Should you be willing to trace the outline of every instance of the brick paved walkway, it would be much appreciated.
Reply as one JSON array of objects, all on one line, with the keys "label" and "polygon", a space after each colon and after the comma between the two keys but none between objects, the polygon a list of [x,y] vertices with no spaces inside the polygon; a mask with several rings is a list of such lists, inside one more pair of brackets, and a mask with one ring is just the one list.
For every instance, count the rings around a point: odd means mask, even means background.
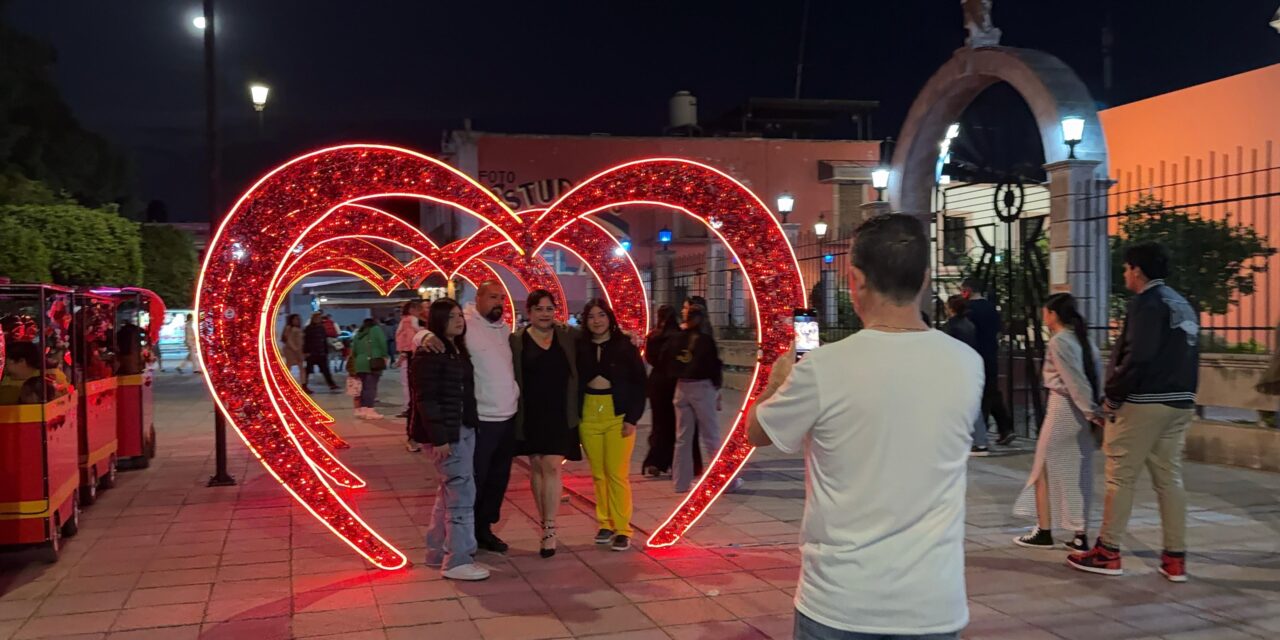
[{"label": "brick paved walkway", "polygon": [[[53,637],[272,639],[298,637],[369,639],[433,638],[489,640],[576,637],[709,639],[790,637],[792,593],[799,565],[795,544],[803,501],[803,461],[766,452],[753,460],[744,491],[725,497],[681,545],[662,551],[614,553],[592,545],[590,484],[579,464],[559,520],[562,552],[548,561],[536,556],[538,532],[523,470],[517,467],[500,532],[514,547],[507,557],[481,554],[496,576],[483,583],[450,583],[423,566],[392,573],[372,570],[288,498],[233,437],[231,459],[238,487],[205,489],[212,468],[211,405],[198,378],[165,376],[158,383],[159,456],[150,470],[129,472],[85,514],[81,530],[57,565],[42,565],[29,553],[0,554],[0,640]],[[1171,586],[1155,574],[1159,521],[1150,488],[1140,491],[1124,578],[1109,579],[1079,574],[1062,566],[1063,553],[1014,549],[1008,541],[1025,525],[1009,516],[1009,506],[1021,485],[1031,456],[1018,454],[972,461],[967,536],[971,623],[966,638],[1280,638],[1280,476],[1228,468],[1188,464],[1192,582]],[[346,396],[321,396],[354,447],[341,455],[371,483],[353,499],[362,515],[415,560],[421,560],[424,523],[435,485],[426,458],[403,451],[398,421],[355,422]],[[651,530],[675,501],[668,481],[635,479],[637,527]],[[388,379],[382,391],[393,397],[396,384]]]}]

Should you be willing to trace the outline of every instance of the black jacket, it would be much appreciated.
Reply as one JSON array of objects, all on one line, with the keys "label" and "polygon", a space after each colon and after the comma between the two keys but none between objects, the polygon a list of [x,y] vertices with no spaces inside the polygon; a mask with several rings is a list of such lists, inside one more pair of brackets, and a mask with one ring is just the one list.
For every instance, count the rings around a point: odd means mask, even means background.
[{"label": "black jacket", "polygon": [[324,325],[319,323],[310,323],[305,327],[304,332],[303,350],[306,357],[316,358],[328,356],[328,337]]},{"label": "black jacket", "polygon": [[964,316],[953,316],[947,320],[942,329],[946,333],[952,337],[966,344],[977,351],[976,330],[974,323]]},{"label": "black jacket", "polygon": [[967,317],[973,323],[975,330],[976,349],[983,360],[989,382],[995,380],[993,373],[997,369],[998,345],[999,335],[1002,330],[1002,323],[1000,314],[993,302],[984,298],[969,300]]},{"label": "black jacket", "polygon": [[475,428],[478,424],[473,367],[469,356],[459,353],[452,343],[446,342],[446,353],[435,353],[420,348],[413,354],[410,364],[410,385],[413,398],[411,420],[413,439],[418,442],[442,445],[458,442],[462,427]]},{"label": "black jacket", "polygon": [[1105,387],[1107,403],[1113,407],[1125,402],[1144,404],[1167,404],[1180,407],[1191,407],[1195,403],[1198,380],[1199,355],[1198,346],[1198,315],[1182,296],[1159,280],[1153,280],[1153,285],[1131,299],[1128,305],[1123,330],[1113,350]]},{"label": "black jacket", "polygon": [[[610,380],[612,399],[615,415],[622,415],[625,423],[636,424],[643,415],[646,402],[646,374],[639,350],[625,336],[615,335],[604,344],[600,360],[607,361],[606,377]],[[590,340],[587,333],[583,332],[584,339],[577,347],[577,372],[592,371],[598,348]],[[588,375],[579,375],[579,416],[587,390]]]},{"label": "black jacket", "polygon": [[722,387],[722,362],[719,357],[715,339],[709,335],[697,330],[685,329],[666,340],[661,358],[661,362],[666,369],[668,376],[674,379],[711,380],[716,388]]}]

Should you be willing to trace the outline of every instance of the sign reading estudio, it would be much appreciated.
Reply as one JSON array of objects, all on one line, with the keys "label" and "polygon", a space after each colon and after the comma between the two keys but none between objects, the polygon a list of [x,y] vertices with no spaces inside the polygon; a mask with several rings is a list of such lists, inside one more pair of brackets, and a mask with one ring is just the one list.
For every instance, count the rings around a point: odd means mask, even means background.
[{"label": "sign reading estudio", "polygon": [[566,178],[550,178],[534,181],[530,181],[517,184],[517,177],[515,171],[493,170],[479,170],[479,181],[499,197],[512,209],[517,210],[548,206],[573,187],[574,182]]}]

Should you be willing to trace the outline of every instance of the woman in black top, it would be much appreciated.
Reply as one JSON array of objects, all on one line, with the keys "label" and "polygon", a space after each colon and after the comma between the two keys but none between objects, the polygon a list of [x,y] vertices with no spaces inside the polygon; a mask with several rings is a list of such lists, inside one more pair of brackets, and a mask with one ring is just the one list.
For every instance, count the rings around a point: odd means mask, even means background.
[{"label": "woman in black top", "polygon": [[583,310],[583,321],[587,330],[578,346],[578,370],[581,383],[581,415],[580,436],[590,464],[596,498],[596,512],[599,528],[596,538],[598,544],[612,543],[613,551],[624,551],[630,547],[632,502],[628,476],[631,454],[634,447],[636,424],[643,414],[645,406],[645,372],[639,351],[620,330],[613,312],[604,299],[589,301]]},{"label": "woman in black top", "polygon": [[474,528],[474,508],[476,489],[473,467],[475,444],[475,428],[478,423],[472,363],[464,342],[465,324],[462,308],[453,299],[443,298],[433,303],[429,309],[428,328],[432,334],[443,338],[445,349],[441,354],[420,348],[411,361],[412,414],[410,418],[414,440],[431,445],[430,454],[436,468],[439,487],[426,537],[428,566],[441,566],[443,578],[459,580],[483,580],[489,576],[489,570],[473,562],[477,546]]},{"label": "woman in black top", "polygon": [[[656,477],[671,470],[675,440],[675,430],[676,416],[673,401],[676,383],[676,379],[670,377],[660,359],[666,342],[679,333],[679,319],[675,307],[663,304],[658,308],[656,325],[646,338],[644,358],[652,367],[648,380],[648,397],[651,409],[651,427],[648,437],[648,450],[642,466],[645,475]],[[701,475],[702,464],[700,448],[693,448],[695,475]]]},{"label": "woman in black top", "polygon": [[530,325],[512,334],[510,339],[515,376],[520,392],[516,421],[518,455],[529,455],[531,488],[543,528],[540,550],[541,557],[551,557],[556,551],[556,519],[562,491],[561,466],[565,459],[582,460],[577,436],[578,412],[578,383],[575,358],[575,330],[556,325],[556,308],[554,298],[547,290],[535,290],[529,294],[526,304]]}]

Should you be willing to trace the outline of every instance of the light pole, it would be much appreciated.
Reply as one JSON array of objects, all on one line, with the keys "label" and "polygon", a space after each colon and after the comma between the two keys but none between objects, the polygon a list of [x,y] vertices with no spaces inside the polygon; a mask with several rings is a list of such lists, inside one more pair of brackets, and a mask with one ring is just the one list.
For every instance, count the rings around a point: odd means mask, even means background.
[{"label": "light pole", "polygon": [[[210,220],[210,246],[206,250],[210,250],[220,222],[219,184],[220,180],[216,96],[215,36],[216,25],[214,6],[214,0],[202,0],[203,14],[193,19],[193,26],[203,31],[204,59],[204,79],[206,99],[207,195]],[[226,421],[224,414],[215,402],[214,434],[215,438],[215,474],[210,477],[207,484],[211,487],[236,485],[236,480],[227,471],[227,444]]]},{"label": "light pole", "polygon": [[789,214],[793,211],[795,200],[793,196],[788,192],[784,192],[777,197],[776,202],[778,213],[780,214],[782,223],[786,225]]},{"label": "light pole", "polygon": [[820,213],[819,217],[813,226],[815,234],[818,239],[823,239],[827,233],[828,227],[828,223],[826,222],[824,213]]},{"label": "light pole", "polygon": [[1074,152],[1075,146],[1082,141],[1085,122],[1084,118],[1077,116],[1066,116],[1061,121],[1061,126],[1063,141],[1069,148],[1069,154],[1068,159],[1077,159]]},{"label": "light pole", "polygon": [[258,121],[259,135],[262,135],[264,124],[264,112],[270,90],[269,86],[261,82],[256,82],[249,85],[250,96],[254,109],[257,113]]},{"label": "light pole", "polygon": [[872,186],[877,192],[877,202],[884,202],[883,194],[888,185],[890,174],[890,169],[881,165],[871,172]]},{"label": "light pole", "polygon": [[672,231],[665,226],[658,231],[657,238],[658,241],[661,246],[662,250],[667,250],[673,238]]}]

